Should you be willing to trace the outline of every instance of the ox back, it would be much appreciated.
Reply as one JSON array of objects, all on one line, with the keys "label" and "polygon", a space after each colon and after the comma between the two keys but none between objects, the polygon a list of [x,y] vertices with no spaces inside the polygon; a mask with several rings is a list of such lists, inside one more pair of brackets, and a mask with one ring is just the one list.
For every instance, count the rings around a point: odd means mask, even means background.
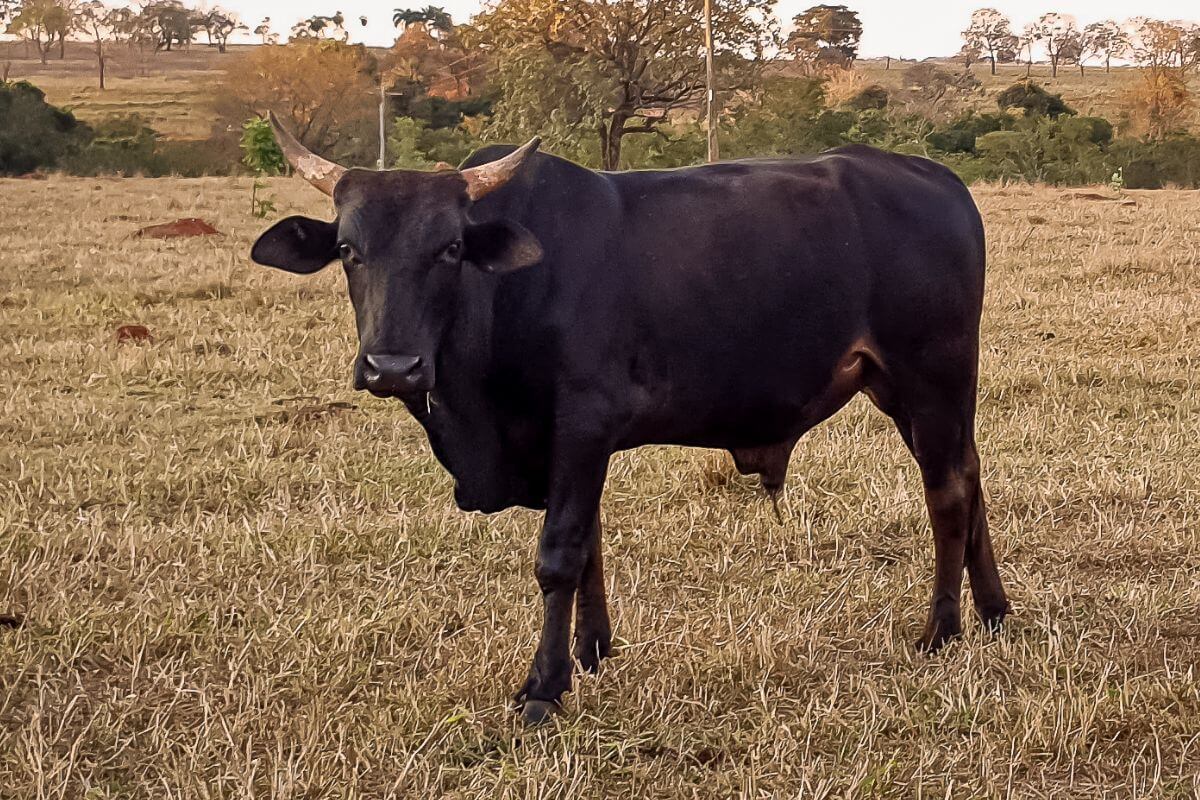
[{"label": "ox back", "polygon": [[[508,185],[476,204],[473,217],[516,220],[534,233],[546,251],[541,265],[497,280],[472,277],[439,373],[448,377],[430,414],[414,406],[444,465],[456,477],[458,501],[468,510],[496,511],[512,505],[545,508],[554,420],[563,398],[582,424],[600,426],[616,451],[647,444],[676,444],[750,451],[792,441],[841,407],[885,361],[902,366],[919,353],[973,386],[985,263],[983,225],[969,193],[953,173],[934,162],[850,146],[804,160],[750,160],[675,170],[599,173],[539,152]],[[464,166],[488,162],[514,149],[491,146],[473,155]]]}]

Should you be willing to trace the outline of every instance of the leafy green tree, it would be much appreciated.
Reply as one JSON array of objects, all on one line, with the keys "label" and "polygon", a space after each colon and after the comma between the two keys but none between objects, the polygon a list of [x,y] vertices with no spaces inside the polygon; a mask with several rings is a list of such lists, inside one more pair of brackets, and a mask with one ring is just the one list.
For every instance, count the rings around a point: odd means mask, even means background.
[{"label": "leafy green tree", "polygon": [[12,17],[6,28],[7,32],[21,37],[33,45],[42,64],[46,64],[51,50],[55,42],[63,40],[71,30],[73,21],[71,12],[65,3],[58,0],[23,0]]},{"label": "leafy green tree", "polygon": [[843,5],[816,5],[793,17],[793,29],[786,40],[786,49],[812,73],[826,66],[849,68],[857,57],[859,43],[864,30],[857,12]]},{"label": "leafy green tree", "polygon": [[[538,132],[558,151],[611,170],[619,167],[625,136],[658,133],[669,127],[677,110],[693,107],[705,94],[705,75],[702,26],[702,0],[655,0],[608,2],[601,0],[501,0],[475,20],[474,44],[490,53],[498,95],[491,135],[514,139]],[[720,90],[747,89],[758,84],[766,51],[777,39],[769,14],[772,0],[713,0],[714,50]]]}]

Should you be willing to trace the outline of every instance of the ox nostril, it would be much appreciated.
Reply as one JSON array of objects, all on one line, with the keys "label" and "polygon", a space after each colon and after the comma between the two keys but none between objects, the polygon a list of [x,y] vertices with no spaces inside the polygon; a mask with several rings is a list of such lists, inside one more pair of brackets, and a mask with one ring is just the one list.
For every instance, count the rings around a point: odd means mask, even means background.
[{"label": "ox nostril", "polygon": [[362,374],[368,388],[379,391],[404,393],[416,391],[422,387],[427,377],[423,368],[423,360],[420,356],[373,354],[366,354],[363,358],[363,367]]}]

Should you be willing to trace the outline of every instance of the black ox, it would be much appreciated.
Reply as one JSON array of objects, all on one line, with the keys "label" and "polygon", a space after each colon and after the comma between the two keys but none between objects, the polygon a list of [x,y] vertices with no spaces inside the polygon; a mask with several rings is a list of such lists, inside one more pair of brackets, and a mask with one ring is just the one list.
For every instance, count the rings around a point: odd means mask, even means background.
[{"label": "black ox", "polygon": [[258,263],[306,275],[340,259],[356,315],[360,349],[354,367],[354,387],[402,400],[427,432],[433,451],[455,480],[455,499],[462,509],[493,512],[516,505],[546,510],[534,571],[544,599],[544,627],[528,678],[518,694],[527,722],[550,716],[571,684],[571,618],[575,609],[574,656],[590,671],[610,652],[598,509],[611,454],[650,443],[728,449],[742,473],[758,473],[769,493],[779,491],[796,439],[862,392],[892,419],[920,466],[934,537],[936,568],[928,621],[917,646],[933,650],[961,632],[960,592],[965,565],[978,615],[994,629],[1009,609],[990,544],[974,434],[979,323],[984,289],[985,251],[981,218],[967,189],[949,170],[930,161],[854,146],[803,159],[743,161],[663,171],[598,172],[538,151],[536,140],[520,148],[484,147],[459,169],[438,172],[346,170],[307,151],[276,124],[277,137],[296,172],[335,200],[335,221],[288,217],[263,234],[251,252]]}]

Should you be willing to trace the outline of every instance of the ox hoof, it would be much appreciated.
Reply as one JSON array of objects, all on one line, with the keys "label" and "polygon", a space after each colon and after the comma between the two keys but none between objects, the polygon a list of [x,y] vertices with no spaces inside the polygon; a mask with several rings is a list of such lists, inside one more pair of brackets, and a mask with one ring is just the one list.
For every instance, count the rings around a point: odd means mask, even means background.
[{"label": "ox hoof", "polygon": [[599,672],[601,662],[612,654],[611,635],[604,633],[599,634],[586,634],[578,637],[575,642],[574,653],[575,657],[579,662],[582,669],[589,674],[595,674]]},{"label": "ox hoof", "polygon": [[958,622],[946,621],[935,621],[931,620],[921,638],[916,641],[914,647],[920,652],[928,654],[934,654],[951,642],[961,637],[961,626]]},{"label": "ox hoof", "polygon": [[557,703],[550,701],[528,699],[524,702],[521,712],[522,722],[528,727],[537,727],[548,723],[560,709]]},{"label": "ox hoof", "polygon": [[976,611],[980,619],[985,630],[991,634],[995,634],[999,633],[1006,617],[1011,610],[1007,603],[1003,605],[995,608],[983,608],[977,607]]}]

